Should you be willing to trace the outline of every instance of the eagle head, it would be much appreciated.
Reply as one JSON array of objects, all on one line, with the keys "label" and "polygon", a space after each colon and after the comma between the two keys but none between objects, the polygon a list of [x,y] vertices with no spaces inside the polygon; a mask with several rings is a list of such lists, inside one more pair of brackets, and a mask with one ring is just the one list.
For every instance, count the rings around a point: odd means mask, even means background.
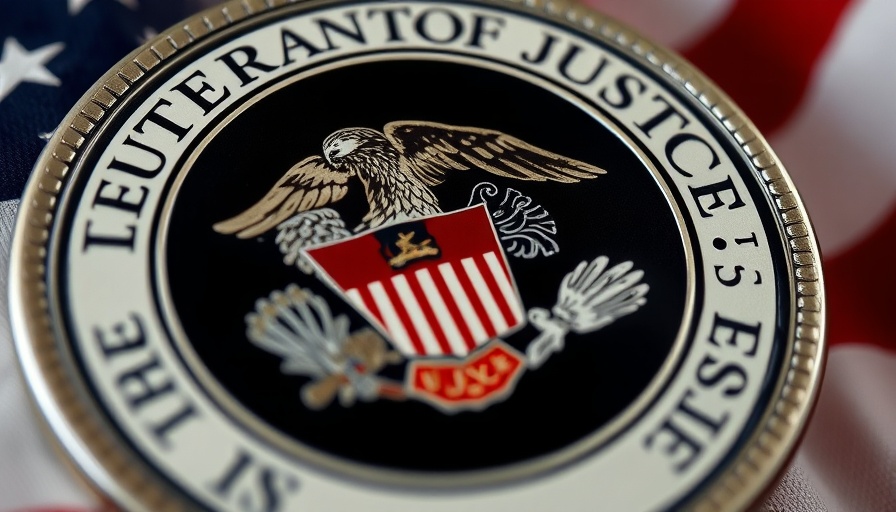
[{"label": "eagle head", "polygon": [[334,132],[323,141],[323,154],[327,161],[336,168],[340,168],[346,163],[353,163],[357,164],[374,159],[381,158],[389,153],[398,153],[382,132],[367,128],[346,128]]}]

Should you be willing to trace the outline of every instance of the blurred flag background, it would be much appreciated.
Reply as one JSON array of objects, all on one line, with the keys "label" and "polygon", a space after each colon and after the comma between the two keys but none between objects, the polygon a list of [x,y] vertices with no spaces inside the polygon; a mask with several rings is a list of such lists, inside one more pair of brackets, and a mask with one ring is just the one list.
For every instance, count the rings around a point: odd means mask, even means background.
[{"label": "blurred flag background", "polygon": [[[815,224],[824,255],[829,321],[830,354],[820,401],[802,445],[783,480],[758,509],[764,511],[896,511],[896,337],[886,323],[896,317],[896,267],[892,263],[896,249],[896,0],[585,0],[589,4],[621,20],[656,41],[676,49],[723,88],[766,135],[795,180]],[[10,234],[20,195],[33,164],[50,134],[79,97],[114,63],[157,32],[213,2],[209,0],[0,0],[0,291],[0,511],[96,511],[102,506],[78,485],[40,437],[15,367],[6,312],[6,277]]]}]

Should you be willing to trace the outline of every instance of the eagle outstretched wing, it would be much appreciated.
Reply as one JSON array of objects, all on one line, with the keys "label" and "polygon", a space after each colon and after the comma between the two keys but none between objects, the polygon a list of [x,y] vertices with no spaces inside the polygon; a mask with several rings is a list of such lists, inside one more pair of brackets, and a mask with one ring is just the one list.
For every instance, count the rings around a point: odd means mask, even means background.
[{"label": "eagle outstretched wing", "polygon": [[498,131],[472,127],[462,127],[422,121],[397,121],[388,123],[384,128],[385,135],[404,156],[411,170],[427,185],[438,185],[444,181],[446,172],[453,170],[481,169],[496,175],[521,180],[572,183],[596,177],[607,172],[598,167],[539,148],[519,139]]},{"label": "eagle outstretched wing", "polygon": [[321,156],[313,156],[305,159],[292,167],[271,189],[264,197],[251,207],[234,217],[214,224],[213,229],[222,234],[235,234],[240,238],[250,238],[264,233],[297,213],[321,207],[339,200],[346,194],[347,189],[345,185],[352,173],[335,171]]}]

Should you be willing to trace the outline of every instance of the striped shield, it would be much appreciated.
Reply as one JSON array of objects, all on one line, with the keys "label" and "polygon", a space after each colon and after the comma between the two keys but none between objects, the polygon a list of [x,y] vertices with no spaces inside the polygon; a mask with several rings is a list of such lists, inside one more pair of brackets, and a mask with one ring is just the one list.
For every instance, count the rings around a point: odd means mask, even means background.
[{"label": "striped shield", "polygon": [[351,238],[310,249],[305,252],[333,287],[344,294],[353,305],[386,332],[397,349],[408,357],[465,356],[486,342],[518,328],[524,321],[522,304],[486,207],[480,204],[463,210],[391,225]]}]

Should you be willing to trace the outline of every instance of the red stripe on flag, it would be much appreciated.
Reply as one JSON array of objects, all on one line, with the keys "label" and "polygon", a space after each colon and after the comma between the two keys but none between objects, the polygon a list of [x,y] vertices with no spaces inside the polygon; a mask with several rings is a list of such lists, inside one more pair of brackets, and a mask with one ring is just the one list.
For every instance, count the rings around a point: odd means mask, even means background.
[{"label": "red stripe on flag", "polygon": [[894,207],[881,225],[861,242],[840,255],[825,261],[824,271],[828,309],[828,338],[831,345],[854,342],[873,344],[896,352],[896,338],[891,321],[894,315],[894,303],[893,294],[896,289],[896,272],[892,271],[893,250],[896,245],[896,211]]},{"label": "red stripe on flag", "polygon": [[367,310],[378,322],[385,329],[385,324],[380,312],[376,305],[372,295],[367,286],[357,288],[364,304],[363,305]]},{"label": "red stripe on flag", "polygon": [[430,274],[436,287],[443,298],[450,314],[459,330],[469,351],[473,351],[476,348],[475,337],[461,313],[459,308],[452,295],[440,271],[433,271]]},{"label": "red stripe on flag", "polygon": [[415,328],[411,319],[390,279],[381,282],[388,297],[392,304],[392,306],[405,329],[416,352],[420,355],[427,355],[427,352],[423,344],[419,334]]},{"label": "red stripe on flag", "polygon": [[449,343],[433,310],[431,305],[426,297],[420,284],[415,275],[408,273],[407,280],[410,288],[412,292],[416,297],[421,310],[441,349],[443,354],[451,354],[454,352]]},{"label": "red stripe on flag", "polygon": [[693,63],[726,91],[748,116],[766,135],[782,126],[792,115],[801,101],[820,56],[830,40],[841,17],[851,2],[847,0],[828,0],[813,2],[789,0],[739,0],[724,20],[684,54]]},{"label": "red stripe on flag", "polygon": [[495,276],[482,255],[473,259],[476,264],[494,298],[505,321],[509,327],[513,327],[518,323],[507,299],[502,292],[498,284]]},{"label": "red stripe on flag", "polygon": [[[480,299],[471,280],[463,266],[459,264],[452,264],[459,280],[469,300],[485,330],[488,338],[492,338],[496,336],[497,332],[497,326],[494,326],[487,314],[487,312]],[[478,339],[476,345],[484,341]]]}]

